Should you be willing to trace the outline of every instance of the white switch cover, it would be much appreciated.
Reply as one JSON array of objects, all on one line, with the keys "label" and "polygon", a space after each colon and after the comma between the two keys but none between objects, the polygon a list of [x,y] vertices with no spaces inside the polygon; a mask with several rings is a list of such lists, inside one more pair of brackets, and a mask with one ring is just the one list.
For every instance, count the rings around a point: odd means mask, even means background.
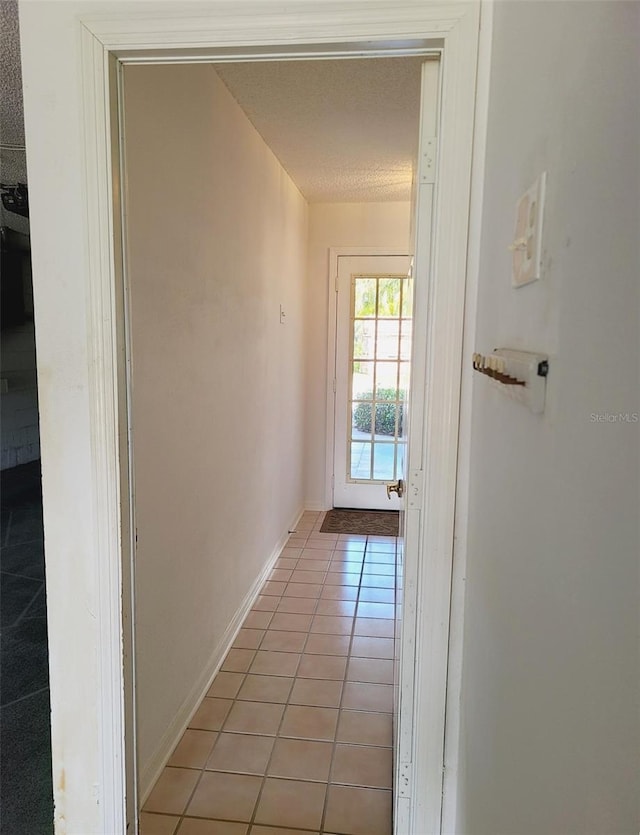
[{"label": "white switch cover", "polygon": [[543,172],[517,203],[515,237],[509,248],[512,252],[513,265],[512,274],[512,283],[513,287],[519,287],[537,280],[541,277],[542,236],[543,217],[546,185],[546,173]]}]

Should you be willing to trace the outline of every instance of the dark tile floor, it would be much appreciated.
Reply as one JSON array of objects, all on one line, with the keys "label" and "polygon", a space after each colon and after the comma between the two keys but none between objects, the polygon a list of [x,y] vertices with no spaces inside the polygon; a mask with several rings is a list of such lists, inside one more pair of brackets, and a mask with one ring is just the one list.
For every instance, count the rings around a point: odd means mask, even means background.
[{"label": "dark tile floor", "polygon": [[46,835],[53,832],[53,811],[51,766],[49,685],[40,464],[36,462],[1,472],[0,591],[0,835]]}]

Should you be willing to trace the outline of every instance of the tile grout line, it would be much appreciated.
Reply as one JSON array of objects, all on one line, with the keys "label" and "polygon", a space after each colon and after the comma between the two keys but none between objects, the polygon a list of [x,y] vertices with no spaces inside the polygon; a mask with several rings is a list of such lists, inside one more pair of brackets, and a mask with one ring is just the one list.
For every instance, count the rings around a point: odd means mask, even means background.
[{"label": "tile grout line", "polygon": [[4,575],[16,577],[42,583],[43,581],[42,579],[35,577],[30,577],[29,575],[19,574],[15,572],[10,571],[6,571],[0,568],[0,575]]},{"label": "tile grout line", "polygon": [[[0,547],[0,552],[10,548],[17,548],[22,546],[29,545],[36,542],[41,543],[43,542],[43,534],[28,539],[10,543],[8,541]],[[10,533],[7,530],[7,540]]]},{"label": "tile grout line", "polygon": [[199,786],[203,776],[204,776],[206,763],[200,770],[199,776],[194,785],[193,789],[189,795],[182,812],[179,816],[178,823],[173,833],[179,833],[188,808]]},{"label": "tile grout line", "polygon": [[347,659],[338,710],[338,715],[331,755],[325,796],[319,829],[320,835],[325,831],[325,827],[330,787],[336,752],[338,731],[341,718],[342,707],[344,700],[345,690],[352,652],[353,642],[357,617],[359,599],[366,557],[366,550],[368,542],[368,536],[362,554],[362,562],[360,572],[360,579],[356,596],[356,605],[354,609]]},{"label": "tile grout line", "polygon": [[[296,671],[292,678],[292,682],[274,738],[274,742],[272,747],[271,752],[265,767],[260,788],[255,803],[248,829],[248,833],[250,833],[255,824],[255,820],[266,784],[268,777],[269,768],[273,759],[274,753],[284,721],[285,716],[295,685],[297,677],[297,672],[300,666],[305,647],[308,641],[315,614],[320,597],[318,596],[307,632],[307,636],[304,642],[302,651],[300,653]],[[284,592],[279,599],[282,600],[284,596]],[[300,557],[297,564],[298,566],[302,558]],[[303,546],[302,552],[305,550]]]},{"label": "tile grout line", "polygon": [[0,711],[12,706],[34,696],[38,695],[44,692],[49,690],[49,687],[47,686],[31,692],[9,702],[5,704],[0,705]]},{"label": "tile grout line", "polygon": [[[215,731],[216,735],[216,739],[211,748],[211,750],[205,760],[204,765],[200,769],[200,775],[197,780],[191,793],[190,793],[183,810],[178,816],[178,822],[174,830],[174,835],[176,834],[179,835],[179,831],[181,827],[189,806],[204,775],[207,770],[206,767],[210,757],[215,747],[222,732],[221,728],[220,730]],[[246,673],[242,673],[243,677],[238,692],[243,683],[246,678]],[[195,770],[187,766],[183,766],[187,770]],[[198,710],[203,702],[204,704],[204,698],[198,707]],[[170,767],[180,767],[178,766],[165,766],[165,768]],[[187,730],[191,730],[190,726],[187,726]],[[205,730],[203,729],[192,729],[195,730]],[[172,757],[175,750],[174,750],[171,755]],[[205,700],[207,697],[205,693]],[[232,711],[230,707],[229,712]],[[143,810],[140,810],[142,814]],[[167,814],[172,814],[170,813],[164,813]],[[152,812],[154,814],[158,813]]]},{"label": "tile grout line", "polygon": [[[312,632],[314,621],[318,614],[318,610],[321,601],[345,602],[345,598],[341,596],[334,598],[323,598],[323,594],[326,588],[333,587],[343,589],[352,588],[342,583],[328,584],[327,579],[332,570],[342,574],[347,573],[340,570],[340,566],[346,562],[351,562],[356,556],[360,564],[358,585],[354,603],[348,648],[340,688],[340,698],[337,707],[336,727],[334,731],[332,740],[315,740],[321,742],[326,742],[332,745],[328,776],[326,780],[305,779],[297,777],[281,776],[275,775],[274,779],[281,779],[287,782],[309,782],[325,786],[325,792],[320,824],[320,830],[323,831],[325,826],[330,782],[338,743],[337,736],[345,695],[345,688],[348,681],[349,668],[353,655],[353,644],[359,605],[361,601],[362,585],[364,578],[367,559],[373,552],[368,551],[369,544],[368,537],[365,541],[363,550],[355,553],[348,548],[338,551],[339,540],[327,544],[331,544],[331,549],[318,549],[319,555],[307,557],[311,559],[326,562],[326,567],[317,572],[320,589],[317,597],[301,598],[309,601],[314,600],[312,611],[300,614],[308,614],[310,618],[307,630],[295,629],[290,630],[274,628],[273,622],[276,614],[296,614],[287,612],[280,612],[279,607],[286,598],[285,594],[290,583],[297,583],[292,579],[294,571],[305,571],[305,561],[302,556],[302,552],[314,550],[307,547],[308,541],[316,531],[314,529],[305,532],[304,541],[285,545],[283,549],[290,547],[300,551],[300,555],[295,558],[295,566],[290,569],[291,575],[284,585],[281,591],[274,594],[262,594],[263,597],[273,597],[276,608],[272,610],[262,609],[254,610],[268,616],[267,624],[263,627],[245,627],[243,622],[241,629],[255,630],[263,633],[257,642],[255,647],[230,647],[236,649],[247,650],[252,653],[248,668],[244,670],[221,670],[221,672],[240,673],[241,679],[234,696],[230,699],[231,705],[220,726],[217,730],[217,737],[205,759],[203,766],[194,769],[189,765],[174,767],[187,770],[200,772],[193,789],[189,795],[182,812],[176,815],[178,819],[176,832],[178,832],[184,821],[188,816],[188,808],[201,783],[205,772],[232,774],[244,774],[251,777],[251,772],[229,771],[222,769],[208,769],[207,765],[223,733],[236,733],[247,736],[271,737],[271,734],[256,734],[250,731],[225,731],[225,726],[234,707],[238,703],[250,704],[253,700],[239,698],[240,692],[247,681],[249,675],[274,677],[282,674],[275,672],[251,672],[251,666],[255,663],[258,652],[278,652],[286,654],[295,654],[299,656],[293,675],[283,676],[291,679],[291,683],[286,700],[282,703],[277,701],[273,704],[283,704],[283,710],[273,740],[272,748],[262,775],[254,774],[261,778],[260,788],[253,809],[250,821],[232,821],[248,827],[247,835],[253,827],[260,825],[255,821],[263,795],[267,779],[274,776],[268,773],[275,754],[276,746],[279,740],[289,738],[280,736],[284,722],[286,711],[293,704],[292,699],[297,681],[314,681],[313,677],[303,677],[299,675],[303,657],[305,656],[310,637],[316,635],[323,637],[339,637],[344,633],[318,632]],[[299,650],[276,649],[268,650],[263,648],[269,631],[292,632],[305,632],[305,637]],[[394,603],[397,595],[397,540],[396,547],[394,573]],[[356,747],[363,745],[388,750],[389,746],[354,742],[345,744]],[[203,820],[224,820],[221,818],[203,817],[196,815],[192,817]],[[318,830],[297,826],[300,831],[316,832]],[[331,566],[339,553],[341,563]],[[149,809],[149,813],[172,815],[176,813],[159,813]],[[344,657],[330,652],[328,656],[338,658]],[[389,713],[380,709],[373,709],[374,713]],[[261,700],[255,704],[268,704],[273,703]],[[284,582],[267,579],[264,583],[273,582]],[[331,617],[345,617],[342,613]],[[324,653],[314,653],[314,655],[327,654],[326,650]],[[330,681],[338,681],[341,679],[326,679]],[[291,737],[291,739],[304,739],[301,737]],[[376,661],[375,657],[367,660]],[[294,558],[288,558],[293,562]],[[369,617],[376,617],[375,614]],[[263,824],[267,826],[273,824]]]},{"label": "tile grout line", "polygon": [[26,606],[22,611],[14,623],[7,628],[14,628],[18,627],[22,623],[31,607],[32,607],[36,599],[45,586],[44,581],[41,581],[38,589],[30,600]]},{"label": "tile grout line", "polygon": [[[280,736],[287,707],[291,706],[291,699],[298,677],[298,672],[301,664],[305,649],[312,634],[322,634],[320,633],[312,633],[313,621],[316,615],[318,606],[321,599],[322,592],[326,585],[326,579],[329,571],[332,558],[335,553],[335,545],[333,550],[329,552],[333,556],[328,560],[329,564],[328,568],[320,572],[323,577],[320,593],[316,600],[306,638],[304,642],[288,696],[276,734],[273,747],[267,763],[263,777],[261,787],[255,805],[252,817],[249,826],[252,827],[256,824],[255,817],[256,817],[266,782],[269,777],[269,768],[273,759],[276,746],[278,740],[284,738]],[[337,729],[340,716],[340,707],[344,693],[344,687],[346,680],[347,669],[350,657],[350,651],[347,656],[344,675],[341,686],[341,690],[340,703],[337,709],[338,713],[332,746],[332,756],[331,758],[328,777],[326,781],[301,781],[294,778],[279,778],[282,779],[288,779],[294,782],[312,782],[320,785],[324,783],[326,787],[321,820],[321,830],[324,816],[330,776],[333,759],[333,753],[335,749],[335,737],[337,733]],[[300,566],[303,561],[302,555],[299,559],[294,570],[305,570]],[[350,647],[355,625],[355,609],[352,621]],[[362,572],[364,565],[364,553],[363,555],[360,575],[362,578]],[[284,591],[280,598],[281,601],[284,597]],[[303,545],[302,552],[305,550]]]},{"label": "tile grout line", "polygon": [[9,547],[8,544],[9,535],[11,530],[13,518],[13,510],[8,510],[8,518],[7,525],[6,529],[4,533],[4,540],[2,543],[2,547]]},{"label": "tile grout line", "polygon": [[[174,831],[179,834],[181,828],[190,804],[191,803],[207,769],[206,766],[213,751],[218,742],[220,735],[224,732],[224,728],[229,715],[238,699],[237,696],[249,673],[250,666],[254,661],[258,650],[254,650],[252,659],[248,669],[243,672],[243,678],[235,697],[231,700],[232,704],[228,711],[217,732],[217,737],[207,758],[203,766],[200,770],[200,774],[189,796],[181,814],[180,814],[178,823]],[[253,821],[257,808],[266,776],[263,776],[260,790],[253,811],[251,820],[248,824],[247,829],[247,834],[253,825]],[[270,612],[269,624],[272,623],[275,612]],[[268,625],[265,630],[265,634],[268,629]],[[222,665],[224,665],[224,659]]]}]

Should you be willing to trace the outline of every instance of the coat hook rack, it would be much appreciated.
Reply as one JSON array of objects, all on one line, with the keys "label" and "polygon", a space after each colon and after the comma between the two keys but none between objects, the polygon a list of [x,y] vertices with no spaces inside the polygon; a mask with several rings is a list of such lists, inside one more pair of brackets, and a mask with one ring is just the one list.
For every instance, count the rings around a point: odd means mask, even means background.
[{"label": "coat hook rack", "polygon": [[476,352],[473,356],[473,366],[475,370],[492,378],[506,385],[525,386],[526,382],[510,375],[505,372],[506,363],[503,358],[493,355],[486,357]]},{"label": "coat hook rack", "polygon": [[493,384],[513,399],[527,406],[532,412],[540,414],[544,412],[546,389],[546,380],[549,370],[548,355],[503,348],[498,348],[486,356],[480,353],[474,353],[472,357],[473,369],[491,380]]}]

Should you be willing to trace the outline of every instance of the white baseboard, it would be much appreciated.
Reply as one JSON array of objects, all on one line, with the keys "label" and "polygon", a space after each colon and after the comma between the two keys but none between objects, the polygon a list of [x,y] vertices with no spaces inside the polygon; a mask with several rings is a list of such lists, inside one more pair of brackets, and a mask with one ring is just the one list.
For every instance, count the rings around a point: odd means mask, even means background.
[{"label": "white baseboard", "polygon": [[192,718],[209,689],[246,616],[253,605],[265,581],[288,540],[288,530],[295,530],[304,510],[299,510],[268,558],[263,569],[246,595],[229,625],[211,655],[202,673],[197,680],[171,723],[161,738],[155,751],[146,767],[140,772],[138,792],[140,808],[144,805],[152,789]]},{"label": "white baseboard", "polygon": [[328,509],[323,502],[305,502],[304,508],[306,511],[319,512],[324,512]]}]

